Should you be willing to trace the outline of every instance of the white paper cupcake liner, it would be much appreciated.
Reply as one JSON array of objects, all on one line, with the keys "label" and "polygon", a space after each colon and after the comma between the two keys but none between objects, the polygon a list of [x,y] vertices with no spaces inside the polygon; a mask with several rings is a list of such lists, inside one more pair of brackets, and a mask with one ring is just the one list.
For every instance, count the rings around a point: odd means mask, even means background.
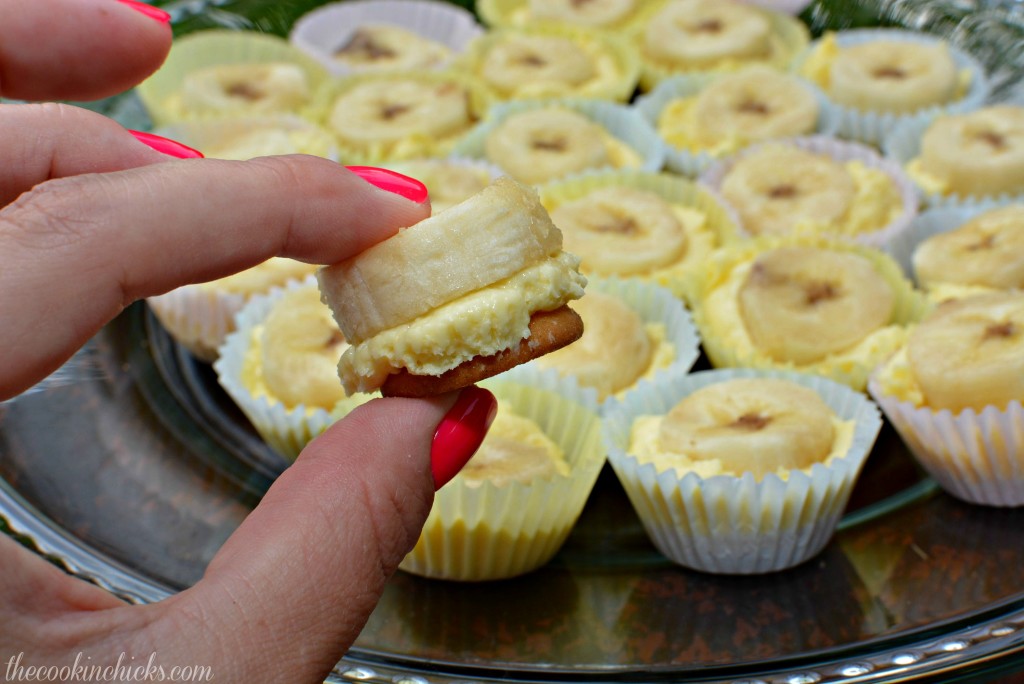
[{"label": "white paper cupcake liner", "polygon": [[[971,75],[968,89],[962,98],[952,103],[923,108],[911,114],[868,112],[834,103],[838,117],[837,135],[876,146],[881,145],[887,135],[902,123],[927,118],[941,112],[954,113],[966,112],[980,107],[989,96],[990,85],[984,69],[978,60],[948,41],[924,33],[895,29],[858,29],[834,33],[836,41],[841,48],[882,40],[895,40],[930,45],[943,42],[948,46],[958,72],[968,69]],[[794,61],[793,70],[798,72],[806,59],[818,45],[816,40]]]},{"label": "white paper cupcake liner", "polygon": [[[928,128],[939,114],[924,117],[905,122],[896,127],[885,137],[883,148],[884,154],[904,168],[920,155],[922,139]],[[915,184],[915,188],[927,207],[958,207],[989,206],[995,203],[1008,203],[1016,201],[1024,201],[1024,192],[1016,193],[997,193],[981,196],[976,195],[942,194],[931,192]]]},{"label": "white paper cupcake liner", "polygon": [[[862,394],[821,377],[778,371],[731,369],[684,374],[679,372],[667,373],[650,383],[645,382],[607,410],[602,431],[609,459],[654,545],[672,561],[689,568],[713,573],[748,574],[772,572],[798,565],[820,552],[833,535],[861,469],[882,425],[878,409]],[[731,378],[769,377],[787,379],[815,390],[841,419],[856,421],[852,443],[847,454],[826,464],[814,464],[809,472],[793,471],[785,480],[772,473],[757,481],[752,474],[703,478],[692,472],[679,477],[674,470],[658,471],[652,463],[642,463],[628,453],[632,424],[639,415],[664,415],[684,397],[700,388]]]},{"label": "white paper cupcake liner", "polygon": [[456,144],[452,151],[452,155],[486,160],[485,142],[488,135],[511,115],[523,112],[552,106],[561,107],[579,113],[605,128],[612,135],[636,151],[642,160],[639,170],[657,172],[665,165],[665,146],[650,124],[633,108],[602,101],[574,99],[554,99],[505,102],[492,107],[486,120],[479,124]]},{"label": "white paper cupcake liner", "polygon": [[252,297],[238,312],[235,318],[235,330],[227,336],[219,351],[219,357],[213,366],[220,384],[248,418],[265,442],[284,458],[283,467],[294,461],[305,445],[350,411],[373,398],[369,395],[358,395],[343,400],[330,411],[317,407],[307,407],[301,404],[290,409],[280,402],[263,395],[254,395],[243,379],[245,357],[251,343],[253,327],[263,322],[275,304],[285,293],[300,288],[317,287],[315,277],[310,277],[302,281],[293,281],[285,286],[271,289],[268,293]]},{"label": "white paper cupcake liner", "polygon": [[[334,75],[345,75],[353,72],[350,67],[333,58],[334,51],[349,41],[353,33],[365,24],[389,24],[405,29],[427,39],[443,44],[453,51],[452,59],[464,51],[469,43],[484,32],[471,13],[451,3],[422,0],[350,0],[324,5],[305,14],[295,23],[289,36],[291,43],[315,59]],[[433,67],[440,69],[450,65],[450,59]]]},{"label": "white paper cupcake liner", "polygon": [[[723,74],[707,73],[675,76],[661,82],[649,93],[637,99],[634,106],[644,117],[661,137],[657,127],[658,120],[665,107],[675,99],[694,96]],[[666,151],[666,167],[675,172],[695,178],[720,158],[704,151],[696,152],[677,148],[662,138]],[[839,125],[839,113],[834,104],[811,82],[801,79],[806,87],[816,96],[820,109],[815,134],[829,136],[835,134]]]},{"label": "white paper cupcake liner", "polygon": [[889,177],[898,190],[902,203],[902,211],[897,218],[878,230],[848,237],[859,243],[875,247],[883,247],[906,231],[918,212],[918,195],[914,184],[899,165],[878,155],[872,148],[857,143],[843,141],[825,136],[807,136],[765,143],[749,147],[737,154],[714,163],[705,170],[699,178],[702,183],[719,193],[725,177],[737,160],[755,152],[763,146],[780,143],[790,144],[812,153],[825,155],[841,163],[856,161],[862,162],[865,166],[882,171]]},{"label": "white paper cupcake liner", "polygon": [[552,373],[522,366],[480,383],[517,414],[533,420],[564,452],[572,472],[524,484],[516,481],[500,487],[489,482],[470,487],[458,476],[438,491],[417,544],[399,567],[416,575],[462,581],[481,581],[512,577],[534,570],[549,561],[563,544],[579,516],[605,460],[600,438],[600,425],[593,391],[581,390],[575,382]]},{"label": "white paper cupcake liner", "polygon": [[916,459],[945,491],[968,503],[1002,507],[1024,506],[1024,419],[1024,408],[1019,401],[1012,401],[1003,411],[991,405],[978,412],[969,408],[955,415],[949,410],[935,411],[926,407],[919,408],[910,403],[884,393],[876,378],[872,378],[867,389],[882,409]]},{"label": "white paper cupcake liner", "polygon": [[149,297],[146,301],[157,318],[172,337],[200,359],[209,362],[217,358],[219,348],[228,334],[234,329],[234,316],[246,302],[246,296],[238,293],[228,293],[197,285],[187,285],[158,296]]},{"label": "white paper cupcake liner", "polygon": [[155,134],[170,138],[201,151],[208,156],[215,156],[205,151],[222,144],[224,139],[247,129],[270,129],[291,132],[308,132],[317,149],[303,149],[298,153],[315,154],[334,161],[338,160],[337,147],[332,135],[320,127],[307,120],[295,115],[279,115],[281,116],[247,117],[224,119],[185,121],[167,125],[154,130]]}]

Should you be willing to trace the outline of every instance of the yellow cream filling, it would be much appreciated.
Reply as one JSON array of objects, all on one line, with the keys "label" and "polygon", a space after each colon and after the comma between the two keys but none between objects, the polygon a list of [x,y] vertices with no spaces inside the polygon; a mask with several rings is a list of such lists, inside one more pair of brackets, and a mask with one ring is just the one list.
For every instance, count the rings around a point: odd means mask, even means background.
[{"label": "yellow cream filling", "polygon": [[875,379],[882,393],[919,408],[925,405],[923,392],[916,380],[908,358],[907,350],[905,345],[876,370]]},{"label": "yellow cream filling", "polygon": [[798,221],[791,232],[797,234],[812,234],[823,233],[853,236],[875,232],[887,226],[903,214],[903,200],[897,187],[888,174],[878,169],[870,167],[857,159],[842,164],[854,181],[855,191],[846,212],[839,221],[832,223],[824,223],[807,220]]},{"label": "yellow cream filling", "polygon": [[299,262],[291,259],[277,257],[271,259],[255,266],[232,275],[212,281],[199,284],[201,288],[235,294],[251,295],[264,292],[277,285],[282,285],[290,280],[303,278],[314,273],[319,266]]},{"label": "yellow cream filling", "polygon": [[[663,450],[660,441],[660,426],[665,416],[638,416],[632,426],[629,453],[635,456],[640,463],[652,463],[659,472],[674,470],[680,478],[691,472],[702,478],[707,478],[720,475],[739,477],[743,474],[732,470],[720,459],[695,459],[686,454]],[[822,463],[827,466],[835,459],[845,456],[852,445],[855,428],[855,420],[844,421],[838,417],[833,417],[834,437],[832,449]],[[780,468],[775,473],[783,480],[789,479],[790,469]],[[806,469],[802,471],[810,474],[810,469]]]},{"label": "yellow cream filling", "polygon": [[339,374],[347,393],[377,389],[390,373],[405,369],[415,375],[437,376],[476,356],[488,356],[516,345],[529,335],[530,316],[536,311],[556,309],[570,300],[581,297],[586,280],[578,271],[579,259],[568,253],[562,253],[529,267],[503,281],[450,302],[408,323],[386,330],[346,350],[339,363]]},{"label": "yellow cream filling", "polygon": [[638,168],[642,166],[643,162],[643,157],[635,150],[626,143],[616,137],[607,131],[603,131],[602,134],[606,148],[610,165],[616,168]]},{"label": "yellow cream filling", "polygon": [[657,372],[670,366],[677,359],[676,347],[667,340],[667,329],[664,323],[646,323],[644,328],[652,344],[653,349],[651,359],[646,370],[629,385],[615,394],[615,398],[621,398],[641,381],[653,379]]},{"label": "yellow cream filling", "polygon": [[548,479],[555,476],[567,476],[570,472],[570,467],[561,448],[532,420],[514,413],[506,407],[501,406],[479,450],[456,477],[468,487],[478,487],[487,481],[501,487],[514,481],[529,484],[534,480],[540,478]]},{"label": "yellow cream filling", "polygon": [[928,194],[937,195],[945,195],[950,194],[955,191],[951,187],[948,179],[933,174],[924,168],[921,157],[918,157],[913,159],[904,166],[905,171],[918,186]]}]

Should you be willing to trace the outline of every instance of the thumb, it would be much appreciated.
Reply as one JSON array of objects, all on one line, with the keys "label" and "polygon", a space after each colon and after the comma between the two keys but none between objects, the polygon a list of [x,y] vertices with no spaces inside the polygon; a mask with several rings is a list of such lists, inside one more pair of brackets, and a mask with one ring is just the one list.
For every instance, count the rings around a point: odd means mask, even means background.
[{"label": "thumb", "polygon": [[385,583],[416,541],[432,503],[436,480],[452,476],[475,452],[496,412],[497,402],[489,391],[470,386],[459,393],[432,399],[376,399],[354,411],[307,446],[293,466],[285,471],[212,561],[203,579],[190,589],[165,602],[164,616],[176,639],[160,639],[166,643],[180,642],[186,634],[191,662],[222,662],[227,654],[235,654],[231,675],[241,681],[322,681],[358,635],[380,597]]}]

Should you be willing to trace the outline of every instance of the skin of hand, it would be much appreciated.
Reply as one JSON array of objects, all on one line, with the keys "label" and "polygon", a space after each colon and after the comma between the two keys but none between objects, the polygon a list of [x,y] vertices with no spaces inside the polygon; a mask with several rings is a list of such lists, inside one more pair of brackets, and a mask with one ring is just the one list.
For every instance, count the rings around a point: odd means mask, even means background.
[{"label": "skin of hand", "polygon": [[[367,403],[312,442],[223,546],[198,584],[156,605],[132,606],[63,572],[0,534],[0,656],[23,653],[24,664],[69,666],[79,652],[95,663],[114,663],[120,653],[145,657],[156,651],[162,664],[211,665],[216,682],[321,682],[357,636],[398,564],[415,542],[430,507],[434,491],[473,454],[494,415],[494,398],[484,390],[472,388],[431,400],[380,399]],[[430,215],[429,202],[417,203],[373,186],[331,161],[300,155],[239,162],[172,158],[144,144],[115,122],[85,110],[58,104],[0,104],[0,345],[6,361],[0,366],[0,400],[14,396],[55,369],[130,302],[186,284],[217,278],[279,255],[322,264],[338,262]],[[17,100],[84,99],[109,95],[132,86],[158,67],[169,49],[172,34],[165,19],[118,0],[0,0],[0,94]]]}]

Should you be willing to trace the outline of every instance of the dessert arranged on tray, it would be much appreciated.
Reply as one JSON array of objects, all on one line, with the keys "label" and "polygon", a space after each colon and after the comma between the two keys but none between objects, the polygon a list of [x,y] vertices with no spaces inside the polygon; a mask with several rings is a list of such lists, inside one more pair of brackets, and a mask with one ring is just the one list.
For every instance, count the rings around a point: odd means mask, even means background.
[{"label": "dessert arranged on tray", "polygon": [[[158,131],[223,159],[306,152],[348,164],[382,165],[421,179],[431,192],[433,216],[352,259],[320,269],[276,259],[236,276],[154,297],[149,304],[167,331],[202,362],[213,362],[220,382],[270,447],[293,460],[308,441],[360,404],[383,395],[429,396],[480,381],[499,397],[499,415],[476,458],[438,494],[423,533],[401,568],[416,575],[459,580],[499,579],[526,573],[546,563],[566,540],[604,463],[611,463],[654,546],[673,562],[705,572],[750,574],[783,570],[811,558],[829,542],[883,422],[890,421],[915,458],[953,496],[981,506],[1024,506],[1024,106],[991,101],[987,74],[973,56],[942,38],[902,29],[852,30],[813,36],[797,17],[736,0],[480,1],[477,18],[454,5],[428,0],[328,3],[298,20],[289,39],[248,32],[207,31],[177,41],[163,68],[138,90]],[[715,370],[691,372],[702,352]]]}]

